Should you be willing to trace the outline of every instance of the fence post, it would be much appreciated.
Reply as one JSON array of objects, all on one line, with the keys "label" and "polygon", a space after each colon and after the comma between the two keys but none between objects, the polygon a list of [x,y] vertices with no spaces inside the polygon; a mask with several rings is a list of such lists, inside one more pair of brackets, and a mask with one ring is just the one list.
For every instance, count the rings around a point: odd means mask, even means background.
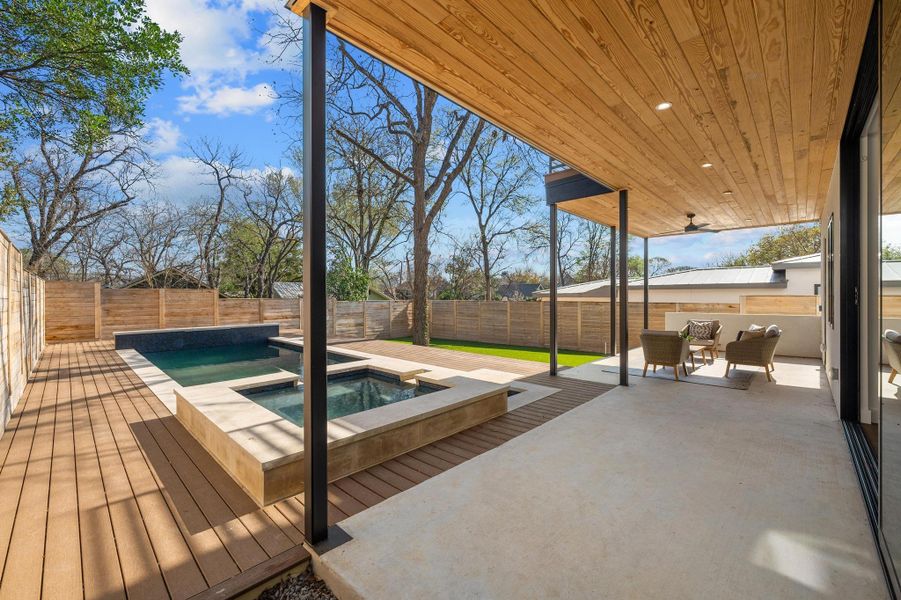
[{"label": "fence post", "polygon": [[331,333],[331,337],[337,337],[337,324],[336,320],[337,312],[337,299],[334,297],[329,298],[331,305],[332,322]]},{"label": "fence post", "polygon": [[213,322],[214,326],[218,326],[220,324],[219,303],[219,297],[218,288],[212,288],[211,292],[213,307],[212,316],[213,314]]},{"label": "fence post", "polygon": [[298,299],[298,328],[302,333],[303,329],[303,298],[299,294]]},{"label": "fence post", "polygon": [[576,319],[577,335],[577,349],[582,350],[582,301],[577,301],[575,302],[577,313]]},{"label": "fence post", "polygon": [[458,326],[457,308],[458,300],[452,300],[453,329],[453,339],[459,339],[458,330]]},{"label": "fence post", "polygon": [[367,336],[367,302],[364,300],[362,303],[362,318],[363,330],[362,337],[365,339]]},{"label": "fence post", "polygon": [[94,281],[94,337],[96,341],[102,338],[102,299],[100,282]]},{"label": "fence post", "polygon": [[508,346],[511,343],[512,336],[511,325],[511,310],[510,306],[511,300],[506,300],[506,326],[507,334],[506,338]]},{"label": "fence post", "polygon": [[258,322],[260,323],[264,323],[264,313],[263,298],[261,297],[257,299],[258,301]]},{"label": "fence post", "polygon": [[544,347],[544,302],[539,300],[539,305],[538,336],[538,343],[539,347]]},{"label": "fence post", "polygon": [[739,314],[746,314],[747,304],[747,296],[743,295],[742,294],[739,298]]},{"label": "fence post", "polygon": [[163,329],[166,327],[165,310],[166,310],[165,295],[165,288],[158,288],[158,309],[159,313],[158,318],[158,328]]}]

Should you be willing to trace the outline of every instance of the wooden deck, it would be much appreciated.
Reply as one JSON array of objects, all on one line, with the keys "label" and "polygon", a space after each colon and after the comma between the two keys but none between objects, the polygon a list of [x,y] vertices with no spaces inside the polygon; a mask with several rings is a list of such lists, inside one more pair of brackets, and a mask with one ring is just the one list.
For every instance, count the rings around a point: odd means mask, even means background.
[{"label": "wooden deck", "polygon": [[[301,495],[260,510],[181,426],[153,394],[119,358],[108,341],[48,345],[0,443],[0,598],[186,598],[210,592],[212,587],[237,589],[307,555],[302,547],[303,505]],[[547,376],[542,364],[372,341],[350,343],[349,347],[399,357],[414,357],[419,361],[463,369],[492,368],[520,373],[529,381],[561,388],[560,392],[481,425],[332,483],[329,488],[329,520],[335,523],[535,427],[608,390],[609,386]]]}]

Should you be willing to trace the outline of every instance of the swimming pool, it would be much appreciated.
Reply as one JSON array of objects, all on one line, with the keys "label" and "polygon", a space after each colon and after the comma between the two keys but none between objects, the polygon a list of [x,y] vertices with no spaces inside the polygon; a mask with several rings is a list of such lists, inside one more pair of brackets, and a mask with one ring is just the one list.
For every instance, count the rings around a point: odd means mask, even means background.
[{"label": "swimming pool", "polygon": [[[349,415],[446,389],[446,387],[422,383],[416,384],[403,381],[397,378],[368,368],[329,376],[327,390],[327,408],[329,420]],[[245,397],[299,426],[303,426],[303,385],[278,387],[259,391],[251,391],[241,392]]]},{"label": "swimming pool", "polygon": [[[181,386],[194,386],[236,379],[277,373],[281,370],[303,375],[303,355],[302,351],[271,343],[253,343],[195,349],[144,353],[144,357]],[[360,359],[332,352],[327,355],[328,364],[351,362]]]}]

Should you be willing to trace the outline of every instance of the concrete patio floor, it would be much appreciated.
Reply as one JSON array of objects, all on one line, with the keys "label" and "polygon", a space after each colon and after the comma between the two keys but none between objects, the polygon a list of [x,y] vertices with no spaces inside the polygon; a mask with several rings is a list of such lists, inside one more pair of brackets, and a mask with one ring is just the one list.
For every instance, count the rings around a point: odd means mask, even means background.
[{"label": "concrete patio floor", "polygon": [[[814,361],[786,359],[776,361],[776,382],[769,384],[759,372],[748,391],[632,377],[632,386],[607,393],[511,441],[340,523],[354,539],[318,558],[317,570],[342,598],[823,598],[885,598],[886,594],[860,494],[834,406]],[[567,374],[588,378],[609,376],[587,366],[570,370]]]}]

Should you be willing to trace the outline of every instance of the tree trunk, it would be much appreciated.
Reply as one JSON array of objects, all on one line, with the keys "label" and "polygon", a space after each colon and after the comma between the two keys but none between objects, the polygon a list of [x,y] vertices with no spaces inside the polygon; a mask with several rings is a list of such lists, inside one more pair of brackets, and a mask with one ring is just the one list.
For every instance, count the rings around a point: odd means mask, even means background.
[{"label": "tree trunk", "polygon": [[424,223],[414,225],[414,246],[413,251],[414,255],[413,276],[413,316],[412,339],[414,344],[428,346],[430,342],[430,325],[428,319],[428,273],[430,254],[428,244],[429,232]]}]

